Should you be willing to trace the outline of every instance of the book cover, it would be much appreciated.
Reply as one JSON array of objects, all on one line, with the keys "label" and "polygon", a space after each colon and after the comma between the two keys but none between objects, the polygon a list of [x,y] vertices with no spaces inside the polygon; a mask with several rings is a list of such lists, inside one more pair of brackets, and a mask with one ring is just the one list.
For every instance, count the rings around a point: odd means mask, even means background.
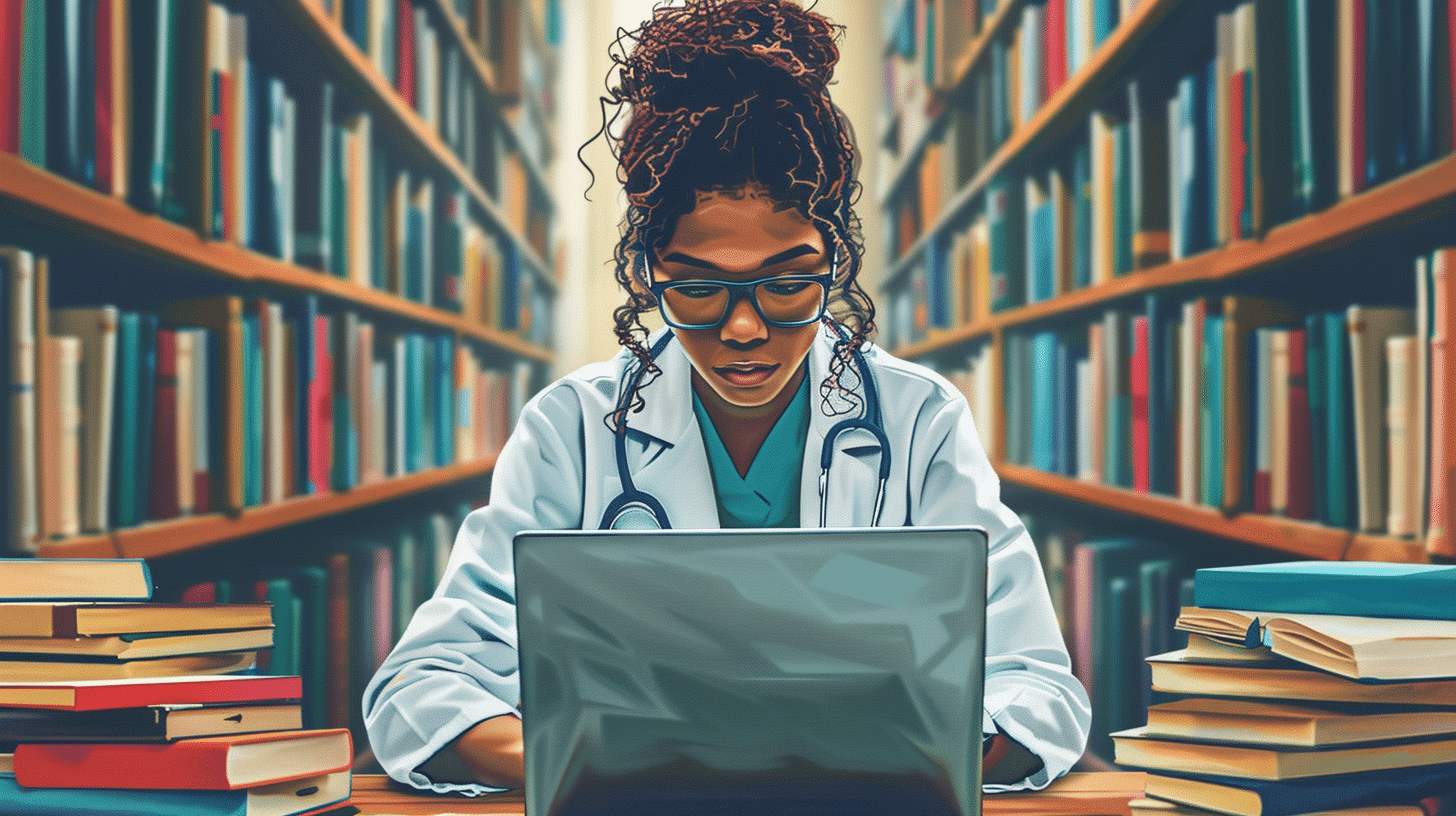
[{"label": "book cover", "polygon": [[148,789],[235,790],[348,770],[353,758],[349,733],[341,728],[192,738],[168,743],[102,743],[98,744],[28,743],[17,746],[14,759],[16,781],[27,787]]},{"label": "book cover", "polygon": [[1177,453],[1176,494],[1180,500],[1192,504],[1200,503],[1202,497],[1201,475],[1203,454],[1201,444],[1201,418],[1202,410],[1204,318],[1207,311],[1207,302],[1201,298],[1183,302],[1179,332],[1177,410]]},{"label": "book cover", "polygon": [[103,810],[112,816],[230,816],[265,813],[269,816],[298,816],[349,800],[352,788],[352,775],[346,771],[237,790],[108,790],[69,788],[35,788],[18,785],[14,773],[0,773],[0,797],[6,802],[7,812],[19,816],[64,816],[68,814],[92,814]]},{"label": "book cover", "polygon": [[299,703],[266,703],[238,704],[169,704],[87,711],[8,707],[0,708],[0,728],[17,742],[162,742],[191,737],[303,729]]},{"label": "book cover", "polygon": [[1170,775],[1151,772],[1146,778],[1146,794],[1190,805],[1210,808],[1235,816],[1289,816],[1339,808],[1381,805],[1406,802],[1447,790],[1456,765],[1448,763],[1279,781],[1251,780],[1205,774]]},{"label": "book cover", "polygon": [[60,559],[0,558],[0,586],[6,587],[0,594],[5,601],[84,600],[146,601],[151,598],[152,588],[150,568],[143,559]]},{"label": "book cover", "polygon": [[1456,567],[1427,564],[1403,564],[1355,561],[1340,562],[1298,561],[1281,563],[1198,569],[1195,575],[1195,605],[1202,607],[1233,609],[1256,609],[1266,612],[1277,612],[1423,618],[1456,620],[1456,610],[1441,599],[1449,597],[1456,582]]}]

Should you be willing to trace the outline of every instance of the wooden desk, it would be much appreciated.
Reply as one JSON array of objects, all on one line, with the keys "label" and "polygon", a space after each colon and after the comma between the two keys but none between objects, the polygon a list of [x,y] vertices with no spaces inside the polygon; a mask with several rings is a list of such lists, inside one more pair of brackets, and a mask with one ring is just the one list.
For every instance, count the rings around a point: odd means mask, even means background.
[{"label": "wooden desk", "polygon": [[[1145,774],[1139,772],[1072,773],[1056,781],[1044,791],[1026,794],[1003,794],[983,798],[983,816],[1130,816],[1128,802],[1143,795]],[[469,814],[496,814],[500,816],[524,816],[524,797],[519,791],[478,797],[428,794],[401,786],[384,776],[356,774],[353,778],[353,794],[349,803],[359,809],[361,816]]]}]

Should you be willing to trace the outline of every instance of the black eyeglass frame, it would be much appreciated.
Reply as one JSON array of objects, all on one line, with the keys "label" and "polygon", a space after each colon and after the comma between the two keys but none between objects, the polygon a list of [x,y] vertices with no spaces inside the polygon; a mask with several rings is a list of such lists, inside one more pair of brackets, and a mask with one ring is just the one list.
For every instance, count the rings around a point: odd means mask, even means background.
[{"label": "black eyeglass frame", "polygon": [[[794,328],[812,324],[821,320],[827,309],[831,287],[837,274],[837,255],[831,255],[829,271],[815,274],[792,274],[762,278],[750,281],[738,282],[704,279],[652,282],[650,264],[644,254],[640,256],[644,267],[644,279],[649,282],[648,288],[657,301],[659,312],[666,324],[676,329],[714,329],[724,325],[739,300],[746,298],[766,325],[781,328]],[[823,290],[819,308],[812,318],[796,321],[779,321],[767,318],[754,292],[758,286],[769,282],[808,282],[820,284]],[[701,324],[681,324],[670,317],[664,302],[664,295],[669,289],[701,285],[714,285],[724,287],[728,292],[728,301],[721,316],[716,322]]]}]

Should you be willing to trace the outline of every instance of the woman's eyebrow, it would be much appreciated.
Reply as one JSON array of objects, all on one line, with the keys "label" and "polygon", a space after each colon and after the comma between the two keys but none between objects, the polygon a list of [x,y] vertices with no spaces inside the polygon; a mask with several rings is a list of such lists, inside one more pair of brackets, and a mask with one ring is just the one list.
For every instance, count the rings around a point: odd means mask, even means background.
[{"label": "woman's eyebrow", "polygon": [[[759,268],[766,268],[804,255],[821,253],[821,251],[807,244],[801,244],[792,248],[768,257],[762,261]],[[661,259],[663,263],[676,263],[719,272],[726,271],[714,263],[679,252],[673,252]]]}]

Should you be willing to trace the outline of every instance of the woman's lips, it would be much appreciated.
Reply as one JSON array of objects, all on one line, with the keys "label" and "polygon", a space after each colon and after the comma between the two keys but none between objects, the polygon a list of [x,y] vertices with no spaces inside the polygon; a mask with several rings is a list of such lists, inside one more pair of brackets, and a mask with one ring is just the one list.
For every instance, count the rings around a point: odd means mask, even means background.
[{"label": "woman's lips", "polygon": [[779,368],[779,364],[733,364],[735,365],[720,366],[713,368],[714,372],[733,385],[739,387],[751,387],[761,385],[767,381]]}]

